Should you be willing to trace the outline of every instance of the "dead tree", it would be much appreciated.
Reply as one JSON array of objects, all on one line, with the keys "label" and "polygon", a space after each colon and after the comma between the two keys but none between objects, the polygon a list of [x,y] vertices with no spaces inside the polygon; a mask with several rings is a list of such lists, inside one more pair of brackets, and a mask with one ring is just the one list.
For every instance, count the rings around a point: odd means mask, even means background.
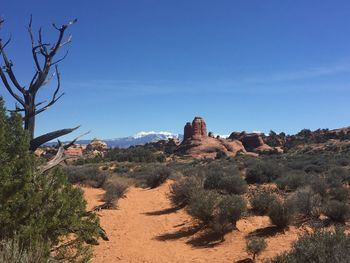
[{"label": "dead tree", "polygon": [[[35,120],[37,115],[45,111],[57,102],[64,94],[60,92],[61,82],[58,64],[67,56],[68,52],[62,57],[56,60],[56,56],[61,48],[71,42],[71,35],[66,38],[65,36],[67,28],[77,21],[76,19],[59,27],[53,24],[54,29],[57,30],[58,34],[56,41],[52,44],[44,42],[41,27],[38,31],[37,40],[35,37],[32,28],[32,16],[29,21],[28,30],[31,42],[31,51],[34,64],[35,72],[28,85],[23,85],[19,82],[13,69],[13,63],[6,54],[5,49],[11,40],[11,37],[4,43],[0,37],[0,52],[4,65],[0,66],[0,77],[4,86],[10,94],[16,101],[16,108],[11,112],[18,112],[23,115],[24,129],[28,131],[31,139],[30,148],[33,151],[43,144],[73,131],[79,127],[58,130],[36,137],[34,136],[35,130]],[[50,100],[37,102],[36,98],[39,91],[56,76],[57,81],[57,85]],[[0,18],[0,29],[4,21]]]}]

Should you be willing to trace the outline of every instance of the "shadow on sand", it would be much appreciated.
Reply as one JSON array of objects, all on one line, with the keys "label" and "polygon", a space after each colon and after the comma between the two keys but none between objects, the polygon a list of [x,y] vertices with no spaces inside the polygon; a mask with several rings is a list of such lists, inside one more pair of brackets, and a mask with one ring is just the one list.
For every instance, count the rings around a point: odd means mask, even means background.
[{"label": "shadow on sand", "polygon": [[259,237],[268,237],[273,236],[279,233],[284,233],[284,230],[275,226],[268,226],[268,227],[257,229],[254,231],[253,231],[248,234],[248,237],[258,236]]},{"label": "shadow on sand", "polygon": [[162,235],[157,236],[155,239],[162,241],[174,240],[186,237],[189,237],[195,234],[203,228],[202,226],[198,225],[197,226],[187,227],[182,228],[179,230],[175,232],[162,234]]},{"label": "shadow on sand", "polygon": [[[216,246],[220,244],[224,241],[222,238],[222,234],[214,232],[202,225],[195,225],[197,226],[184,227],[177,231],[170,233],[165,233],[154,238],[160,241],[165,241],[174,240],[187,237],[190,238],[186,243],[187,244],[199,248],[211,248]],[[232,229],[228,229],[226,232],[227,233],[233,230]]]},{"label": "shadow on sand", "polygon": [[183,208],[185,206],[176,206],[178,207],[173,207],[160,210],[147,212],[143,213],[144,214],[150,216],[156,216],[169,214],[174,213]]}]

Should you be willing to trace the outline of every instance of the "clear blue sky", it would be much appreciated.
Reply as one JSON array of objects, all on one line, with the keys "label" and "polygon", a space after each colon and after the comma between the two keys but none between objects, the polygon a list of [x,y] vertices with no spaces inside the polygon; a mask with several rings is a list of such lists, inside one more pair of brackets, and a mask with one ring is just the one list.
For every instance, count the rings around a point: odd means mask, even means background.
[{"label": "clear blue sky", "polygon": [[[81,132],[92,129],[91,137],[110,138],[131,135],[139,131],[163,130],[181,133],[185,122],[198,115],[204,117],[210,131],[220,134],[227,134],[233,131],[248,130],[296,132],[303,128],[336,128],[350,125],[350,1],[282,0],[162,0],[66,1],[1,0],[0,15],[7,20],[0,35],[4,38],[11,32],[13,41],[7,50],[15,65],[15,69],[23,83],[28,83],[34,70],[30,55],[30,42],[25,28],[32,13],[35,27],[43,26],[46,39],[52,39],[54,31],[50,25],[53,21],[59,24],[78,17],[78,23],[69,29],[73,36],[73,41],[69,48],[69,55],[60,67],[62,75],[62,88],[66,95],[53,107],[37,118],[37,134],[55,129],[82,124]],[[8,107],[15,105],[4,88],[0,86],[0,94],[6,98]],[[45,88],[42,94],[43,98],[56,86],[52,85]]]}]

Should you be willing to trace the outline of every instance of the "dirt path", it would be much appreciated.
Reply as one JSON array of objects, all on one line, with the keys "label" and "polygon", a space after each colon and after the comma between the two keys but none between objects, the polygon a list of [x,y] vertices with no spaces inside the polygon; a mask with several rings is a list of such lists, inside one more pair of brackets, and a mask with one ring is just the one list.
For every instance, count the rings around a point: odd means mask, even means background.
[{"label": "dirt path", "polygon": [[[217,263],[233,262],[249,257],[245,251],[245,236],[258,229],[269,232],[269,221],[267,217],[250,217],[239,221],[237,225],[239,230],[227,235],[225,242],[219,243],[209,237],[202,231],[197,231],[190,217],[182,210],[172,211],[166,195],[169,189],[169,182],[156,189],[144,189],[132,187],[127,194],[127,198],[120,200],[118,210],[102,210],[99,214],[102,226],[108,234],[110,241],[100,241],[100,245],[94,247],[94,263],[118,262],[133,263],[145,262],[149,263],[198,262],[210,262]],[[291,242],[297,238],[297,230],[293,228],[284,234],[279,233],[269,237],[269,233],[266,233],[268,245],[267,250],[258,258],[262,259],[273,256],[289,248]],[[83,188],[90,208],[98,203],[103,193],[102,189]]]}]

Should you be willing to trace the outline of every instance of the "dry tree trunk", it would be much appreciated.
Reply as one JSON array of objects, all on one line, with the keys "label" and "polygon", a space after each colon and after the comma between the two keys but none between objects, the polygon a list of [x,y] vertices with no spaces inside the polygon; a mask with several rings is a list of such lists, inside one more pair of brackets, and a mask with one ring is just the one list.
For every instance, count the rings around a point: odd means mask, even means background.
[{"label": "dry tree trunk", "polygon": [[[58,35],[56,41],[52,44],[44,42],[41,27],[38,31],[37,40],[35,37],[32,28],[32,17],[30,17],[28,28],[28,32],[30,37],[32,56],[35,67],[35,72],[31,80],[27,85],[23,85],[18,81],[13,69],[14,64],[7,56],[5,49],[7,45],[11,42],[11,36],[4,44],[0,36],[0,54],[4,63],[0,67],[0,78],[4,86],[10,94],[16,101],[16,108],[10,112],[18,112],[23,114],[24,129],[28,131],[31,139],[30,150],[35,151],[41,145],[49,141],[74,131],[77,128],[72,128],[59,130],[35,137],[35,123],[37,115],[45,111],[57,102],[65,93],[60,93],[60,74],[58,68],[58,63],[62,61],[66,56],[68,52],[61,58],[55,60],[55,58],[61,48],[71,42],[71,35],[65,40],[65,34],[68,27],[75,23],[76,19],[59,27],[53,24],[54,29],[58,31]],[[38,92],[56,76],[57,81],[57,85],[50,100],[38,102],[36,100]],[[4,20],[0,19],[0,30]]]}]

